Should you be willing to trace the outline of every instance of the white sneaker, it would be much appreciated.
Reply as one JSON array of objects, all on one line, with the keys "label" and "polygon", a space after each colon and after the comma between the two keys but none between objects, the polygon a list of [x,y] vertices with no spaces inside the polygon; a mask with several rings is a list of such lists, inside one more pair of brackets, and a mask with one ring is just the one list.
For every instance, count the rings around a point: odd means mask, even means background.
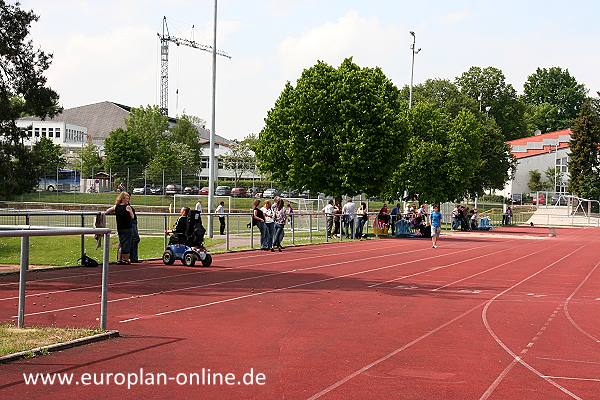
[{"label": "white sneaker", "polygon": [[437,248],[437,245],[433,245],[433,248]]}]

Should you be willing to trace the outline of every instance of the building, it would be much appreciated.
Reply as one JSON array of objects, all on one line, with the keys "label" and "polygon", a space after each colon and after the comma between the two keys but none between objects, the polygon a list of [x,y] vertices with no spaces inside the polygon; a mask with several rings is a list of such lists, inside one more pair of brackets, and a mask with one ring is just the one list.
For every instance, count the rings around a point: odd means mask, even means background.
[{"label": "building", "polygon": [[562,173],[562,182],[558,176],[554,191],[559,192],[565,192],[568,184],[568,165],[570,149],[569,143],[571,138],[571,129],[565,130],[557,131],[514,140],[507,142],[511,149],[511,153],[517,159],[517,166],[512,179],[508,181],[504,189],[500,194],[507,197],[518,194],[530,193],[529,184],[529,171],[536,170],[540,172],[544,179],[544,172],[556,165]]},{"label": "building", "polygon": [[[33,123],[48,128],[63,125],[62,131],[58,133],[64,138],[65,129],[74,130],[66,126],[77,127],[77,132],[85,132],[83,141],[73,146],[69,146],[54,142],[66,148],[65,153],[75,155],[70,147],[81,148],[83,143],[90,142],[98,146],[102,152],[104,148],[104,141],[113,130],[126,127],[126,119],[130,114],[132,107],[109,101],[104,101],[97,103],[66,109],[51,119],[43,121],[35,117],[26,117],[18,120],[17,126],[25,128]],[[196,126],[202,145],[203,151],[200,178],[208,179],[209,172],[208,165],[210,132],[203,126]],[[217,159],[226,156],[234,142],[215,134],[215,155]],[[229,179],[234,177],[234,171],[225,169],[220,162],[217,174],[219,178]],[[255,171],[244,175],[243,179],[256,179],[261,178]],[[169,123],[172,127],[176,122],[176,118],[169,116]],[[81,137],[76,133],[77,138]]]}]

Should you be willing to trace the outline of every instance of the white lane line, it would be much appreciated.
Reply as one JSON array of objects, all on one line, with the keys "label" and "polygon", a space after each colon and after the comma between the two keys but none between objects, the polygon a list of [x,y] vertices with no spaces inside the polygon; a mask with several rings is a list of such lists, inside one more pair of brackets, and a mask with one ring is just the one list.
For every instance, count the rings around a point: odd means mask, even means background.
[{"label": "white lane line", "polygon": [[592,274],[593,274],[600,264],[599,261],[587,275],[585,278],[570,295],[565,302],[563,308],[564,313],[567,318],[572,325],[580,332],[595,342],[600,344],[600,339],[580,327],[580,325],[576,323],[570,314],[568,308],[569,303],[574,296],[581,288],[585,284]]},{"label": "white lane line", "polygon": [[543,374],[529,364],[525,362],[510,349],[496,334],[492,329],[487,318],[487,313],[490,306],[496,299],[511,290],[517,287],[562,261],[582,249],[587,245],[582,245],[566,255],[553,262],[547,266],[501,292],[496,295],[486,303],[482,312],[482,320],[488,332],[494,339],[513,359],[513,360],[497,377],[481,396],[479,400],[484,400],[489,398],[501,382],[517,363],[519,363],[563,392],[575,399],[582,400],[582,399],[550,378],[545,378]]},{"label": "white lane line", "polygon": [[[446,256],[449,254],[439,254],[437,255],[385,266],[341,275],[293,285],[281,288],[268,290],[264,291],[213,302],[200,304],[196,305],[154,314],[154,316],[159,316],[181,312],[206,307],[210,305],[220,304],[236,300],[252,297],[281,292],[285,290],[306,286],[352,276],[360,275],[371,272],[378,271],[405,265]],[[338,263],[336,265],[356,262],[356,260],[348,262]],[[153,317],[151,316],[144,316],[137,319],[145,319]],[[429,251],[429,248],[417,250],[418,251]],[[477,248],[475,248],[458,251],[470,251]],[[316,269],[321,267],[312,267]],[[130,322],[133,319],[129,319]]]},{"label": "white lane line", "polygon": [[[109,300],[108,303],[111,303],[148,297],[164,294],[220,285],[250,280],[302,271],[324,268],[343,264],[356,263],[356,259],[352,260],[304,268],[300,268],[255,276],[237,279],[216,282],[207,284],[197,285],[181,288],[166,290],[139,295],[135,295]],[[56,309],[26,314],[26,316],[39,315],[88,307],[100,304],[100,302],[94,302]],[[372,257],[362,258],[361,261],[405,254],[413,253],[423,251],[427,251],[430,249],[427,248],[423,249],[413,250],[395,253],[390,253]],[[284,261],[279,261],[283,263]]]},{"label": "white lane line", "polygon": [[484,305],[485,301],[468,310],[458,316],[435,328],[422,335],[401,347],[396,349],[380,358],[368,364],[317,393],[307,399],[308,400],[315,400],[332,391],[345,383],[375,366],[393,357],[399,353],[409,348],[446,327],[464,317]]},{"label": "white lane line", "polygon": [[506,265],[520,260],[527,257],[537,254],[541,252],[546,251],[546,249],[542,249],[536,252],[530,253],[525,255],[490,268],[485,270],[466,277],[444,285],[431,290],[434,292],[455,284],[483,274],[501,267]]},{"label": "white lane line", "polygon": [[[474,260],[491,255],[497,253],[509,250],[510,249],[504,249],[502,250],[494,251],[494,252],[482,255],[468,259],[458,261],[453,263],[438,267],[433,267],[424,272],[432,272],[444,268],[451,266],[460,264],[465,262]],[[382,282],[375,283],[368,286],[370,288],[372,288],[404,279],[410,276],[402,276]],[[482,248],[492,246],[490,245],[480,247]],[[452,254],[454,253],[449,253]]]},{"label": "white lane line", "polygon": [[[230,253],[220,253],[215,256],[215,261],[227,261],[260,257],[265,258],[270,256],[270,254],[262,253],[246,255],[238,255],[240,252],[232,252]],[[78,278],[92,276],[102,276],[101,272],[98,273],[76,274],[62,276],[49,278],[27,280],[27,284],[33,284],[38,282],[42,282],[65,279]],[[147,266],[143,265],[130,266],[126,269],[112,270],[108,270],[110,275],[129,272],[140,270],[147,270],[161,268],[165,268],[164,264],[151,264]],[[305,249],[294,250],[294,253],[303,253],[313,251],[316,246]],[[19,285],[18,281],[14,282],[0,283],[0,287],[4,286]],[[348,247],[358,242],[338,242],[341,244],[346,245],[342,247]],[[51,270],[31,270],[30,273],[37,272],[41,273],[48,272],[55,272]],[[226,257],[230,255],[235,256],[236,257]],[[157,262],[153,260],[149,262]],[[60,271],[58,268],[56,272]],[[113,267],[115,264],[111,264]]]},{"label": "white lane line", "polygon": [[578,363],[595,364],[600,365],[600,362],[596,361],[577,360],[571,359],[566,359],[547,357],[537,357],[538,359],[554,361],[569,362]]},{"label": "white lane line", "polygon": [[[157,277],[138,279],[113,283],[109,283],[108,287],[114,287],[116,286],[148,281],[170,279],[179,277],[218,272],[230,270],[234,270],[280,263],[287,262],[301,261],[332,256],[331,254],[320,255],[284,260],[277,260],[264,263],[243,265],[241,266],[210,269],[204,269],[186,273],[173,275],[168,275]],[[94,285],[46,292],[29,294],[25,297],[36,297],[54,294],[70,292],[97,288],[101,287],[101,283],[97,285]],[[365,249],[342,253],[337,254],[339,255],[344,255],[368,252],[372,250],[378,251],[384,249],[389,249],[389,245],[384,247],[380,247],[369,250]],[[0,301],[5,301],[18,299],[18,296],[11,296],[13,297],[0,298]]]},{"label": "white lane line", "polygon": [[554,376],[549,376],[545,375],[542,377],[546,378],[553,379],[576,380],[581,381],[589,381],[600,382],[600,379],[598,378],[588,378],[574,377]]}]

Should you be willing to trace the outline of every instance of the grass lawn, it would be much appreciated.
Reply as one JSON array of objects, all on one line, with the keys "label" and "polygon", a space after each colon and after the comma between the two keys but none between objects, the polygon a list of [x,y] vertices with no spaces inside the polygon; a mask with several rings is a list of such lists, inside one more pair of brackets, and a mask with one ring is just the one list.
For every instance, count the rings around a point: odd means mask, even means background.
[{"label": "grass lawn", "polygon": [[65,328],[45,327],[33,327],[21,329],[9,324],[0,324],[0,356],[21,352],[44,346],[61,343],[76,339],[94,335],[102,332],[101,330],[95,329]]},{"label": "grass lawn", "polygon": [[[65,236],[61,237],[30,237],[30,265],[66,266],[77,265],[80,257],[81,240],[80,236]],[[0,264],[9,264],[18,265],[20,261],[20,238],[1,238],[0,243]],[[141,259],[161,257],[164,250],[163,236],[158,237],[142,237],[139,248]],[[101,263],[103,246],[96,250],[96,241],[91,237],[86,237],[85,244],[86,254]],[[111,235],[111,261],[115,261],[118,247],[118,237]],[[206,243],[208,247],[224,243],[224,239],[211,239],[207,238]]]}]

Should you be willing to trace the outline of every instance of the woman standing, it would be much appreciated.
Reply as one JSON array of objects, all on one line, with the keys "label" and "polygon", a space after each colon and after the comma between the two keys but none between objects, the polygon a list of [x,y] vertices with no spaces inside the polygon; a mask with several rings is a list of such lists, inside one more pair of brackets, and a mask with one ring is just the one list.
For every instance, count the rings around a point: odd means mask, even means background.
[{"label": "woman standing", "polygon": [[280,246],[284,236],[284,231],[285,225],[287,221],[288,215],[288,209],[284,207],[284,202],[281,198],[275,203],[274,216],[275,224],[273,246],[274,248],[277,247],[280,253],[284,247]]},{"label": "woman standing", "polygon": [[261,237],[261,250],[265,234],[264,233],[265,230],[264,221],[265,223],[263,211],[258,207],[260,204],[260,200],[256,199],[253,201],[252,222],[252,226],[257,226],[259,230]]},{"label": "woman standing", "polygon": [[274,212],[271,206],[271,203],[268,199],[265,204],[261,210],[262,210],[264,217],[264,234],[261,239],[261,249],[274,251],[273,246],[274,222]]},{"label": "woman standing", "polygon": [[139,257],[138,250],[140,239],[138,228],[138,224],[137,215],[134,209],[129,202],[129,205],[133,213],[133,217],[131,222],[132,226],[131,231],[132,236],[131,239],[131,254],[130,259],[131,263],[140,263]]},{"label": "woman standing", "polygon": [[131,248],[132,234],[132,221],[134,217],[134,212],[129,204],[130,196],[128,193],[123,191],[124,192],[119,193],[115,201],[115,205],[106,210],[106,214],[116,214],[117,230],[119,239],[119,243],[121,251],[118,257],[117,264],[131,264],[129,257]]},{"label": "woman standing", "polygon": [[363,228],[365,224],[368,220],[368,210],[367,205],[365,202],[361,202],[361,205],[358,211],[357,216],[357,224],[356,233],[355,237],[359,239],[363,238]]}]

